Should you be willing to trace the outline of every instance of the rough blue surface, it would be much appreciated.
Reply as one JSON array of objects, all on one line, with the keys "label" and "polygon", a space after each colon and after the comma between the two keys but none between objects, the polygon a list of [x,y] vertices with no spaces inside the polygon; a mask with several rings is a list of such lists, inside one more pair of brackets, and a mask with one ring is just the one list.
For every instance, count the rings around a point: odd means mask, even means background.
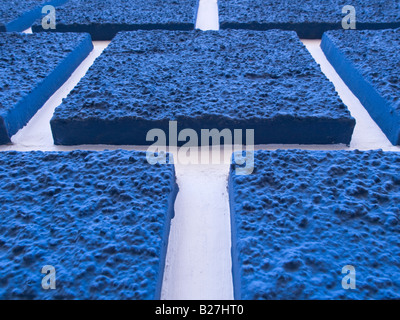
[{"label": "rough blue surface", "polygon": [[93,48],[90,36],[86,34],[33,34],[11,33],[0,33],[0,81],[1,85],[0,96],[0,143],[2,144],[10,142],[10,137],[23,127],[52,94],[66,81],[75,69],[90,52]]},{"label": "rough blue surface", "polygon": [[21,31],[25,30],[31,26],[33,22],[41,16],[41,11],[43,7],[48,4],[55,6],[58,6],[66,2],[68,0],[18,0],[14,1],[8,0],[3,0],[0,4],[0,31]]},{"label": "rough blue surface", "polygon": [[[148,165],[144,152],[112,151],[97,152],[75,151],[69,153],[17,152],[0,152],[0,176],[2,182],[0,188],[0,299],[159,299],[163,274],[170,222],[173,215],[175,197],[177,192],[173,165]],[[46,265],[53,265],[56,270],[56,290],[44,290],[41,286],[43,275],[40,270]]]},{"label": "rough blue surface", "polygon": [[46,31],[67,32],[89,32],[94,40],[110,40],[120,31],[129,31],[141,29],[147,29],[190,30],[194,29],[197,12],[197,6],[198,0],[104,0],[100,1],[96,0],[69,0],[66,4],[56,9],[57,21],[56,30],[43,30],[40,19],[36,21],[32,28],[34,32]]},{"label": "rough blue surface", "polygon": [[255,129],[255,144],[272,143],[349,143],[355,122],[330,83],[294,32],[272,31],[225,30],[216,32],[154,31],[120,32],[114,39],[80,82],[56,110],[51,121],[53,136],[56,144],[147,144],[146,135],[150,129],[161,128],[168,134],[168,120],[178,120],[178,129],[191,128],[200,133],[200,129]]},{"label": "rough blue surface", "polygon": [[[229,180],[232,233],[233,270],[235,298],[250,299],[400,299],[400,154],[380,151],[361,152],[357,151],[323,151],[280,150],[272,152],[256,150],[254,174],[245,176],[234,175],[235,163],[232,167]],[[344,265],[353,265],[356,270],[356,290],[344,290],[340,284],[344,276],[341,272]]]},{"label": "rough blue surface", "polygon": [[354,0],[350,1],[344,0],[306,0],[302,1],[274,0],[218,0],[220,28],[240,28],[261,30],[272,29],[281,29],[297,31],[298,35],[302,38],[321,38],[323,31],[342,28],[341,23],[346,14],[342,14],[342,8],[346,5],[351,5],[355,7],[356,11],[357,29],[371,29],[394,28],[400,27],[400,2],[397,0]]},{"label": "rough blue surface", "polygon": [[364,31],[351,32],[337,31],[331,31],[324,34],[321,46],[327,57],[338,73],[352,91],[359,99],[371,116],[394,145],[400,145],[400,29],[394,30]]}]

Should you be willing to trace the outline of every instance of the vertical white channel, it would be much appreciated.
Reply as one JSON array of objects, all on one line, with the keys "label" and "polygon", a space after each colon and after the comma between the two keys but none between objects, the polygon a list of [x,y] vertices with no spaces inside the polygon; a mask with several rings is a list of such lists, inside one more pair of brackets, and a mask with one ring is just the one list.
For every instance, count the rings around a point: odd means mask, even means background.
[{"label": "vertical white channel", "polygon": [[217,0],[199,0],[199,6],[197,14],[196,28],[204,31],[209,30],[219,30],[219,22],[218,5]]},{"label": "vertical white channel", "polygon": [[208,165],[185,165],[177,163],[176,168],[177,182],[180,189],[175,204],[175,217],[172,221],[168,247],[162,292],[161,298],[175,300],[182,299],[189,300],[193,299],[206,300],[220,299],[224,300],[233,299],[233,287],[232,278],[230,217],[229,202],[227,187],[227,178],[230,164]]}]

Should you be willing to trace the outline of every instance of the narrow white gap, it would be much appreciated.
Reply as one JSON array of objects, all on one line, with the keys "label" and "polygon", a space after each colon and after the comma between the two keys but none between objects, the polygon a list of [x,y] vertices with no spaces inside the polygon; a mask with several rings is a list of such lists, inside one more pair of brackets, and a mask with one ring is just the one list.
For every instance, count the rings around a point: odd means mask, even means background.
[{"label": "narrow white gap", "polygon": [[379,127],[374,121],[355,95],[351,91],[337,73],[326,57],[320,46],[321,40],[302,40],[303,43],[320,66],[322,71],[326,76],[334,85],[339,95],[343,102],[348,108],[351,114],[356,120],[356,124],[350,145],[351,149],[367,150],[374,149],[381,149],[387,151],[400,151],[400,146],[393,146]]},{"label": "narrow white gap", "polygon": [[23,31],[23,33],[30,34],[34,33],[33,32],[31,27]]},{"label": "narrow white gap", "polygon": [[198,14],[197,12],[196,28],[204,31],[209,30],[219,30],[219,22],[218,5],[217,0],[200,0],[199,3]]},{"label": "narrow white gap", "polygon": [[175,217],[172,221],[161,298],[174,300],[185,299],[213,300],[218,299],[224,300],[233,299],[233,291],[231,253],[231,240],[229,198],[227,188],[227,180],[229,169],[229,164],[211,165],[184,165],[176,164],[177,181],[180,189],[175,204]]}]

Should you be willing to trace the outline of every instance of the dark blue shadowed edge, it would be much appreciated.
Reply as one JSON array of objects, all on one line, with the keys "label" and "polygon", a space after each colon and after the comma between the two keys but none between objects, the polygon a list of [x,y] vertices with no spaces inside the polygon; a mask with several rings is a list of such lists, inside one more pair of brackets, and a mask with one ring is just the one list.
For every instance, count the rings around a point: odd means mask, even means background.
[{"label": "dark blue shadowed edge", "polygon": [[[166,119],[155,121],[127,117],[111,120],[95,119],[76,120],[52,118],[50,122],[55,145],[105,144],[122,145],[150,145],[155,142],[146,141],[146,135],[149,130],[159,128],[165,132],[168,140],[168,121],[178,120],[178,131],[187,128],[194,129],[200,137],[202,129],[216,129],[221,130],[226,128],[231,129],[254,129],[254,144],[271,144],[275,143],[298,144],[350,144],[351,139],[355,124],[355,118],[349,118],[333,119],[320,117],[298,118],[291,116],[277,116],[267,120],[232,120],[221,118],[202,120],[196,119]],[[186,141],[180,141],[177,145],[183,145]]]},{"label": "dark blue shadowed edge", "polygon": [[[333,30],[337,30],[342,29],[341,23],[257,23],[259,22],[246,23],[223,21],[220,24],[220,29],[245,29],[259,31],[264,31],[274,29],[286,30],[291,31],[295,31],[300,39],[321,39],[326,31]],[[391,29],[395,29],[400,27],[400,23],[361,23],[357,22],[357,30],[372,30]]]},{"label": "dark blue shadowed edge", "polygon": [[[176,174],[175,167],[173,164],[173,174],[171,178],[172,179],[171,183],[173,187],[168,199],[168,211],[165,222],[164,227],[164,231],[162,241],[162,246],[160,256],[160,263],[159,267],[158,278],[154,300],[161,300],[161,293],[165,267],[166,262],[166,258],[170,232],[171,220],[175,217],[175,213],[174,206],[178,192],[179,192],[179,188],[176,182]],[[172,154],[168,154],[167,156],[170,161],[173,157]]]},{"label": "dark blue shadowed edge", "polygon": [[[345,56],[334,44],[330,38],[329,33],[325,33],[322,38],[321,47],[328,60],[345,83],[356,96],[393,145],[400,145],[400,115],[394,112],[394,109],[389,101],[382,97],[370,82],[362,76],[355,65],[349,60]],[[357,31],[348,31],[352,33]]]},{"label": "dark blue shadowed edge", "polygon": [[[199,0],[197,0],[193,13],[193,23],[181,23],[159,24],[112,24],[108,23],[100,24],[92,23],[94,24],[84,24],[86,25],[78,24],[67,25],[61,24],[56,24],[56,29],[54,30],[49,29],[43,30],[42,26],[38,23],[32,25],[32,32],[82,32],[89,33],[94,41],[108,41],[113,39],[119,31],[152,30],[167,30],[190,31],[195,29],[197,19],[199,4]],[[58,0],[66,2],[67,0]]]},{"label": "dark blue shadowed edge", "polygon": [[234,159],[234,155],[232,155],[230,168],[228,180],[228,191],[230,212],[231,234],[231,247],[232,269],[233,286],[234,300],[241,300],[241,278],[239,273],[240,271],[240,266],[242,265],[242,261],[239,261],[240,257],[238,253],[237,244],[237,228],[235,218],[236,217],[235,204],[233,176],[235,168]]},{"label": "dark blue shadowed edge", "polygon": [[38,24],[32,25],[32,32],[66,32],[85,33],[89,33],[94,41],[107,41],[111,40],[115,37],[118,32],[123,31],[150,30],[172,30],[189,31],[194,29],[194,24],[190,23],[173,23],[169,24],[90,24],[86,25],[76,24],[70,25],[56,24],[56,30],[43,30],[42,26]]}]

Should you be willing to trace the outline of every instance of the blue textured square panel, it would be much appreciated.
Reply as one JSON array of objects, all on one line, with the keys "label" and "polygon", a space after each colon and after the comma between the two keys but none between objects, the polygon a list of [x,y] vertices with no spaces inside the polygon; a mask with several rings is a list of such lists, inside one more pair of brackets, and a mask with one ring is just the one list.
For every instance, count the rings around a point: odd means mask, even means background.
[{"label": "blue textured square panel", "polygon": [[393,145],[400,145],[400,29],[393,30],[365,31],[354,31],[349,32],[341,31],[330,31],[324,34],[322,41],[321,46],[327,58],[350,89],[356,95],[372,117],[386,135]]},{"label": "blue textured square panel", "polygon": [[357,29],[371,29],[394,28],[400,27],[400,2],[397,0],[354,0],[350,1],[342,0],[306,0],[302,1],[282,0],[218,0],[220,27],[225,28],[253,29],[258,30],[277,29],[292,30],[296,31],[301,38],[321,38],[324,31],[342,28],[342,20],[347,15],[342,13],[343,6],[352,5],[356,10],[356,25]]},{"label": "blue textured square panel", "polygon": [[0,144],[10,143],[10,137],[23,127],[46,101],[69,77],[75,69],[87,56],[93,48],[90,36],[86,34],[33,34],[11,33],[0,33],[0,81],[1,85],[0,96]]},{"label": "blue textured square panel", "polygon": [[41,16],[41,12],[43,7],[48,4],[55,6],[58,6],[66,2],[67,0],[19,0],[15,1],[3,0],[0,4],[0,31],[22,31],[28,29],[34,22],[37,19]]},{"label": "blue textured square panel", "polygon": [[65,32],[89,32],[94,40],[110,40],[120,31],[129,31],[141,29],[149,30],[154,29],[181,30],[190,30],[194,29],[197,12],[198,0],[104,0],[100,1],[94,0],[69,0],[67,3],[56,10],[56,30],[43,30],[40,20],[36,21],[32,28],[34,32],[46,31]]},{"label": "blue textured square panel", "polygon": [[[144,152],[113,151],[96,152],[75,151],[67,153],[55,152],[0,152],[0,175],[2,183],[0,187],[0,299],[159,299],[161,290],[170,224],[174,211],[174,203],[177,191],[173,164],[149,165]],[[42,279],[46,276],[40,272],[45,265],[54,266],[56,273],[55,289],[42,289]]]},{"label": "blue textured square panel", "polygon": [[200,135],[201,129],[254,129],[255,144],[279,143],[322,144],[349,143],[355,123],[346,106],[341,102],[332,84],[324,75],[294,31],[270,31],[226,30],[222,31],[143,31],[119,33],[69,95],[55,111],[51,124],[55,144],[73,145],[82,144],[126,144],[143,145],[150,144],[146,139],[147,131],[160,127],[168,135],[170,121],[178,121],[178,129],[192,128]]},{"label": "blue textured square panel", "polygon": [[[276,151],[256,151],[253,175],[236,175],[237,164],[232,164],[229,180],[232,238],[233,274],[235,298],[250,299],[400,299],[400,206],[400,153],[376,151],[363,152],[357,151],[323,151],[280,150]],[[353,266],[355,270],[355,283],[345,279],[348,273],[341,273],[344,266]],[[342,280],[347,284],[354,283],[355,289],[343,289]]]}]

